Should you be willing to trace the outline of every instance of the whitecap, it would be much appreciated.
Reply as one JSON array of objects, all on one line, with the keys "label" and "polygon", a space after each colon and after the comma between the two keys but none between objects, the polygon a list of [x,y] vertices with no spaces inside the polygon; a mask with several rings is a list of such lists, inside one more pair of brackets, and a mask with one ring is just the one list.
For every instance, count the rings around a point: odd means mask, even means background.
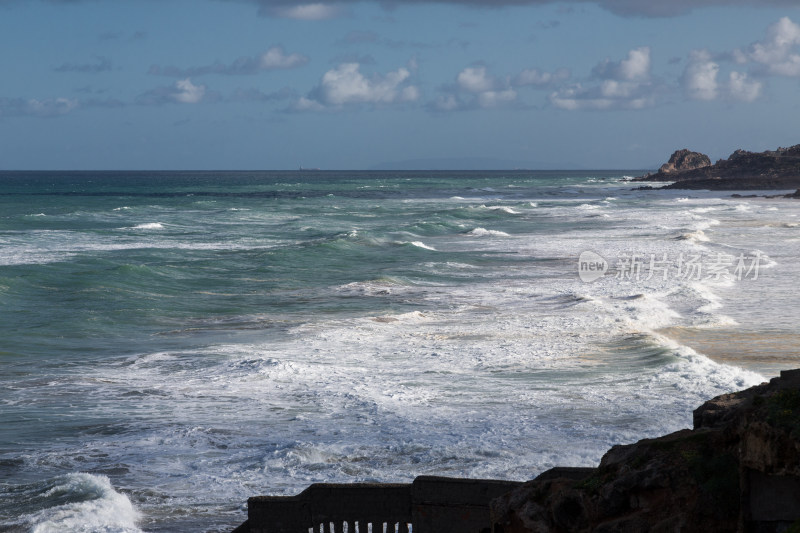
[{"label": "whitecap", "polygon": [[466,233],[465,235],[482,237],[483,236],[493,236],[506,237],[511,236],[507,233],[502,231],[486,229],[481,227],[477,227]]},{"label": "whitecap", "polygon": [[128,497],[116,491],[106,476],[83,473],[71,473],[56,479],[52,487],[42,495],[45,500],[49,499],[60,503],[29,515],[26,519],[33,533],[53,533],[66,531],[81,532],[138,533],[142,531],[135,525],[140,516]]},{"label": "whitecap", "polygon": [[431,247],[420,241],[413,241],[408,244],[410,244],[417,247],[428,250],[435,251],[435,248]]},{"label": "whitecap", "polygon": [[145,223],[136,225],[128,229],[145,230],[155,230],[164,229],[164,224],[157,222],[151,223]]},{"label": "whitecap", "polygon": [[502,211],[509,214],[519,214],[519,212],[514,210],[513,208],[506,206],[488,206],[482,205],[479,207],[487,209],[498,211]]},{"label": "whitecap", "polygon": [[395,241],[395,244],[400,245],[409,245],[417,247],[423,249],[433,251],[437,251],[432,246],[427,245],[421,241]]}]

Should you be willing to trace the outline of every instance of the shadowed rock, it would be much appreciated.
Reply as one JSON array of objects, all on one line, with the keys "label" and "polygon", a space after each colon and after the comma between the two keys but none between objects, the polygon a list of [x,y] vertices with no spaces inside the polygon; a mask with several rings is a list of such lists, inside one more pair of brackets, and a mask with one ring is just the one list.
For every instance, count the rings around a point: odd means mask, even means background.
[{"label": "shadowed rock", "polygon": [[638,177],[632,181],[672,181],[673,183],[662,188],[676,189],[747,190],[792,189],[800,188],[800,144],[792,147],[757,153],[740,150],[733,152],[728,159],[722,159],[711,165],[708,157],[703,154],[686,150],[675,151],[667,163],[660,168],[658,172]]},{"label": "shadowed rock", "polygon": [[660,167],[659,173],[667,174],[711,166],[710,158],[706,155],[698,152],[694,152],[687,149],[682,149],[673,153],[668,162]]}]

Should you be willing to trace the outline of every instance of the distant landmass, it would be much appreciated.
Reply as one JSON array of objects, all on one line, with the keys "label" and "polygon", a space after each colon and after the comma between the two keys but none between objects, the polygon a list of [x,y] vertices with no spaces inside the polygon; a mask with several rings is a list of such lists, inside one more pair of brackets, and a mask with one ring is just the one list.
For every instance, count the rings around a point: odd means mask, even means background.
[{"label": "distant landmass", "polygon": [[791,147],[762,152],[751,152],[739,149],[735,151],[726,159],[722,159],[713,164],[707,155],[685,149],[674,152],[667,163],[661,166],[657,172],[634,178],[634,181],[671,181],[675,183],[660,188],[675,189],[747,190],[792,189],[800,188],[800,144]]}]

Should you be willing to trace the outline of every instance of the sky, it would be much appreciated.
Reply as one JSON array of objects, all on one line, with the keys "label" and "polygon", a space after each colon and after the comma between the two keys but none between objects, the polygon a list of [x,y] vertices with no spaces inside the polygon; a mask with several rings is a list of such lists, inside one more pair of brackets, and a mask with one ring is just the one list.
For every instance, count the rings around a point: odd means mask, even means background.
[{"label": "sky", "polygon": [[195,170],[436,168],[643,169],[659,167],[675,149],[690,148],[719,160],[739,148],[756,151],[800,144],[800,3],[796,0],[452,0],[442,1],[404,0],[301,3],[284,0],[0,0],[0,170]]}]

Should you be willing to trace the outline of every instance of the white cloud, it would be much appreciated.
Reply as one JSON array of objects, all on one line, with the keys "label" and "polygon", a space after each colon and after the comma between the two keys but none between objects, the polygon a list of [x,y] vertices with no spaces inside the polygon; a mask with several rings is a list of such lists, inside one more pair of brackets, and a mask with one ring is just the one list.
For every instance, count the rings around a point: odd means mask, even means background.
[{"label": "white cloud", "polygon": [[172,97],[175,101],[181,103],[194,104],[198,103],[202,100],[206,90],[205,85],[194,85],[188,77],[186,79],[177,81],[175,84],[175,90]]},{"label": "white cloud", "polygon": [[63,115],[70,112],[78,106],[77,100],[64,98],[60,98],[46,99],[42,100],[36,99],[28,99],[27,106],[31,114],[39,116],[50,116]]},{"label": "white cloud", "polygon": [[570,70],[562,68],[553,72],[548,72],[537,69],[525,69],[512,78],[511,76],[497,77],[490,74],[486,66],[479,64],[465,68],[457,74],[454,83],[445,87],[442,94],[437,97],[434,101],[428,104],[429,108],[436,111],[449,111],[499,107],[499,106],[516,104],[519,100],[518,87],[536,87],[541,88],[550,87],[568,79],[571,75]]},{"label": "white cloud", "polygon": [[454,94],[445,94],[437,96],[432,105],[433,109],[440,111],[452,111],[456,110],[460,108],[460,103],[456,98]]},{"label": "white cloud", "polygon": [[323,20],[335,18],[341,15],[343,11],[339,6],[323,3],[310,3],[312,4],[288,5],[282,5],[269,8],[266,13],[276,17],[303,20]]},{"label": "white cloud", "polygon": [[323,105],[316,101],[305,97],[300,97],[294,106],[294,109],[298,111],[322,111],[326,108]]},{"label": "white cloud", "polygon": [[459,88],[472,93],[479,93],[492,90],[495,86],[495,80],[487,75],[485,66],[467,67],[458,74],[456,80]]},{"label": "white cloud", "polygon": [[477,65],[465,68],[456,75],[455,83],[445,88],[444,93],[440,95],[432,102],[428,104],[429,108],[436,111],[449,111],[482,108],[491,108],[516,103],[518,96],[517,91],[513,88],[508,77],[500,79],[489,74],[486,65]]},{"label": "white cloud", "polygon": [[581,110],[642,109],[654,105],[655,100],[652,88],[649,84],[643,84],[628,82],[621,82],[614,80],[604,80],[601,84],[586,87],[581,84],[576,84],[562,88],[552,93],[549,98],[551,104],[559,108],[567,110]]},{"label": "white cloud", "polygon": [[419,100],[420,96],[421,96],[418,87],[412,85],[407,87],[403,88],[400,94],[399,100],[405,102],[411,102]]},{"label": "white cloud", "polygon": [[719,92],[717,77],[719,70],[719,65],[712,58],[711,54],[706,50],[693,50],[690,54],[689,61],[681,79],[681,84],[688,97],[695,100],[703,100],[707,101],[714,100],[718,97]]},{"label": "white cloud", "polygon": [[595,79],[591,84],[576,83],[559,89],[549,95],[549,102],[556,107],[567,110],[584,110],[641,109],[655,105],[655,98],[658,87],[651,79],[651,68],[650,47],[645,46],[629,50],[626,58],[619,61],[613,61],[606,59],[593,68],[592,74]]},{"label": "white cloud", "polygon": [[239,57],[230,64],[218,62],[209,65],[181,68],[174,66],[163,66],[154,65],[150,67],[148,74],[186,78],[210,74],[227,75],[252,75],[265,70],[288,69],[305,65],[310,60],[306,56],[296,53],[287,54],[282,46],[275,45],[270,47],[267,51],[259,55]]},{"label": "white cloud", "polygon": [[271,46],[265,53],[261,55],[259,65],[260,69],[264,70],[279,69],[286,69],[296,67],[304,64],[308,62],[308,58],[298,53],[286,54],[283,48],[279,46]]},{"label": "white cloud", "polygon": [[[746,72],[732,71],[728,73],[727,80],[719,81],[720,66],[708,50],[694,50],[690,54],[688,63],[681,79],[681,84],[688,98],[695,100],[711,101],[723,98],[747,102],[752,102],[758,99],[762,93],[763,85],[761,81],[751,78]],[[737,61],[736,56],[732,55],[732,60]]]},{"label": "white cloud", "polygon": [[800,54],[797,49],[800,44],[800,26],[787,17],[783,17],[777,22],[768,27],[766,39],[752,44],[746,51],[734,50],[734,57],[737,62],[744,63],[748,60],[760,64],[765,73],[773,75],[796,77],[800,77]]},{"label": "white cloud", "polygon": [[755,101],[761,95],[762,83],[756,80],[751,80],[746,73],[740,73],[733,70],[729,76],[729,91],[732,98],[739,100],[749,102]]},{"label": "white cloud", "polygon": [[64,115],[76,109],[79,105],[78,100],[59,97],[42,99],[4,98],[0,97],[0,117],[7,116],[24,116],[47,117],[54,117]]},{"label": "white cloud", "polygon": [[213,93],[207,92],[206,85],[195,85],[190,78],[176,81],[172,86],[155,88],[140,95],[136,98],[136,103],[143,105],[158,105],[170,103],[196,104],[206,100],[219,100],[219,94],[215,92]]},{"label": "white cloud", "polygon": [[[761,8],[769,6],[775,6],[796,7],[797,0],[674,0],[658,1],[636,0],[560,0],[564,5],[592,3],[610,11],[623,16],[640,17],[668,17],[686,14],[697,8],[727,6],[749,6]],[[481,7],[496,8],[504,6],[556,4],[557,0],[437,0],[441,3],[459,4],[471,7]],[[273,14],[277,7],[283,7],[291,5],[291,0],[249,0],[261,6],[260,13],[268,15]],[[389,2],[381,2],[388,10],[400,5],[409,4],[431,3],[431,0],[393,0]],[[352,3],[358,0],[334,0],[333,5]],[[322,0],[319,4],[310,5],[331,5],[326,0]],[[72,2],[76,0],[59,0]]]},{"label": "white cloud", "polygon": [[510,88],[498,91],[492,90],[482,92],[478,96],[478,102],[480,106],[484,108],[495,107],[499,105],[515,102],[517,98],[517,92],[513,89]]},{"label": "white cloud", "polygon": [[594,68],[593,73],[597,76],[604,79],[609,79],[631,81],[647,79],[650,75],[651,62],[650,55],[650,48],[645,46],[629,50],[628,57],[618,62],[613,62],[607,59],[600,63]]},{"label": "white cloud", "polygon": [[512,85],[516,87],[527,86],[536,86],[543,87],[567,80],[571,75],[570,71],[564,68],[559,69],[552,73],[539,70],[540,69],[526,69],[520,72],[512,81]]},{"label": "white cloud", "polygon": [[322,77],[319,86],[306,97],[300,98],[293,107],[297,110],[321,110],[327,108],[340,108],[347,105],[358,104],[389,104],[403,102],[412,102],[418,100],[420,96],[419,89],[415,86],[407,83],[412,75],[407,68],[400,68],[385,75],[375,75],[369,78],[360,72],[360,63],[344,63],[328,71]]}]

